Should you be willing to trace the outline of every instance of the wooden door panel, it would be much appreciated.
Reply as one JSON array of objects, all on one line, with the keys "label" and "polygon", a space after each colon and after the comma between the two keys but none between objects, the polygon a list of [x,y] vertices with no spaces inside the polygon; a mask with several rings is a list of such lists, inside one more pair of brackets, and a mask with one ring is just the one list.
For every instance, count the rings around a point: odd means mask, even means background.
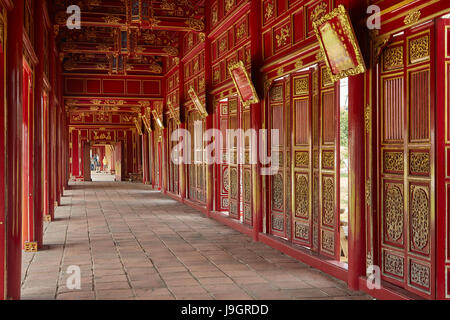
[{"label": "wooden door panel", "polygon": [[[437,245],[436,260],[436,291],[438,299],[450,299],[450,195],[450,120],[449,122],[450,108],[449,98],[450,92],[450,45],[450,19],[444,19],[442,18],[437,20],[436,33],[436,46],[437,50],[436,55],[437,60],[436,75],[436,120],[436,175],[437,179],[436,184],[437,195],[436,202],[436,247]],[[432,174],[432,163],[430,161]]]},{"label": "wooden door panel", "polygon": [[379,81],[380,102],[378,107],[379,127],[380,132],[378,149],[379,167],[378,199],[379,211],[379,258],[381,262],[382,278],[426,298],[434,298],[434,186],[434,179],[431,173],[434,167],[434,143],[431,138],[434,126],[434,103],[432,95],[434,84],[431,77],[434,67],[430,59],[433,53],[434,25],[430,23],[414,30],[408,30],[382,51]]},{"label": "wooden door panel", "polygon": [[[269,104],[268,108],[269,114],[269,129],[270,129],[268,142],[272,164],[278,160],[278,171],[268,177],[269,185],[269,211],[270,217],[269,222],[271,234],[284,238],[288,238],[288,234],[291,230],[287,230],[286,207],[285,190],[286,178],[285,161],[287,147],[285,137],[287,129],[286,127],[285,112],[286,100],[285,98],[286,84],[284,80],[275,82],[270,90],[268,98]],[[278,130],[279,141],[275,141],[272,137],[274,130]]]},{"label": "wooden door panel", "polygon": [[311,179],[312,169],[312,147],[311,120],[312,100],[311,96],[312,92],[312,72],[308,71],[297,74],[292,77],[293,112],[293,132],[294,136],[292,145],[294,158],[293,159],[293,210],[292,214],[293,224],[293,242],[312,248],[312,239],[313,235],[312,228],[312,183]]}]

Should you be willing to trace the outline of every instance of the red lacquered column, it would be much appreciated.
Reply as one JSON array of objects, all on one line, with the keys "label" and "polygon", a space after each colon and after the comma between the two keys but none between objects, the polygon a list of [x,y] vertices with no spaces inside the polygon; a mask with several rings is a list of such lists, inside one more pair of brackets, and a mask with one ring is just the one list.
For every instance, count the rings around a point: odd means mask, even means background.
[{"label": "red lacquered column", "polygon": [[[48,34],[45,32],[37,32],[35,35],[35,44],[36,52],[39,62],[36,66],[35,71],[35,85],[34,116],[35,120],[34,135],[34,141],[33,145],[34,151],[34,170],[35,174],[34,179],[34,224],[35,240],[38,244],[38,248],[41,248],[43,243],[43,218],[44,214],[43,209],[43,203],[42,199],[43,195],[42,188],[42,156],[43,152],[42,133],[43,105],[42,101],[43,97],[44,75],[44,37]],[[46,24],[44,20],[44,15],[43,2],[39,1],[36,3],[35,28],[37,30]]]},{"label": "red lacquered column", "polygon": [[[209,93],[211,90],[212,84],[212,80],[211,76],[212,72],[211,55],[211,41],[206,35],[204,44],[205,48],[204,50],[205,54],[204,70],[205,82],[205,104],[208,114],[205,123],[205,131],[213,128],[215,107],[213,103],[214,103]],[[209,217],[214,208],[213,206],[214,202],[214,170],[215,164],[207,164],[206,181],[206,201],[207,213]],[[205,32],[207,36],[210,32],[210,19],[208,18],[206,21],[206,27]],[[211,11],[210,13],[211,5],[206,5],[207,11],[205,16],[210,18]],[[183,73],[183,69],[180,69],[180,73]],[[192,144],[193,142],[193,136],[192,138]]]},{"label": "red lacquered column", "polygon": [[7,280],[6,299],[19,299],[20,295],[22,246],[21,237],[21,198],[22,190],[21,186],[22,164],[21,152],[22,150],[22,90],[23,68],[23,24],[24,4],[24,0],[18,0],[14,2],[14,8],[8,15],[7,58],[6,75],[7,97],[7,110],[6,177],[6,181],[8,190],[6,200],[7,207],[6,228],[7,243],[6,264],[7,272],[6,276]]},{"label": "red lacquered column", "polygon": [[[260,98],[260,103],[251,105],[251,128],[255,130],[258,134],[262,124],[261,111],[263,108],[263,100],[264,84],[259,69],[262,64],[261,30],[261,1],[252,1],[250,14],[251,58],[251,63],[252,67],[251,71],[251,75],[254,82],[255,88]],[[253,238],[256,242],[259,237],[259,233],[262,232],[262,219],[263,215],[262,208],[262,182],[260,161],[258,155],[258,162],[252,165],[252,194],[253,202],[252,206],[253,224]],[[263,147],[259,145],[259,139],[257,139],[256,146],[252,146],[252,151],[259,155],[259,149]]]}]

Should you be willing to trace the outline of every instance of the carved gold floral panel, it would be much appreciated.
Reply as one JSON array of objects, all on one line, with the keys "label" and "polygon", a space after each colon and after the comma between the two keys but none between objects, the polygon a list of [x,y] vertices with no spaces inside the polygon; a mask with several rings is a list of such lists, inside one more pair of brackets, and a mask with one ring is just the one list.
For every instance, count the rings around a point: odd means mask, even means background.
[{"label": "carved gold floral panel", "polygon": [[384,51],[383,58],[383,70],[386,71],[397,70],[395,69],[403,68],[404,63],[403,56],[403,46],[397,46],[388,48]]},{"label": "carved gold floral panel", "polygon": [[309,92],[309,78],[305,77],[301,77],[303,78],[296,78],[294,81],[294,95],[301,95],[308,94]]},{"label": "carved gold floral panel", "polygon": [[385,240],[388,241],[400,244],[403,244],[404,215],[404,213],[403,184],[387,183],[385,185],[385,191],[383,205],[384,215],[383,213],[384,220]]},{"label": "carved gold floral panel", "polygon": [[334,178],[325,176],[322,179],[322,224],[329,226],[334,226],[335,222],[335,205],[334,201],[335,197]]},{"label": "carved gold floral panel", "polygon": [[298,222],[295,222],[295,237],[299,239],[301,239],[307,241],[309,240],[309,225],[302,224]]},{"label": "carved gold floral panel", "polygon": [[321,244],[322,250],[323,250],[331,254],[334,254],[334,245],[335,247],[334,240],[334,233],[327,230],[322,230],[322,239]]},{"label": "carved gold floral panel", "polygon": [[409,166],[411,175],[424,175],[429,176],[430,172],[430,155],[428,151],[424,152],[420,152],[410,151]]},{"label": "carved gold floral panel", "polygon": [[429,40],[429,36],[427,35],[422,37],[414,39],[409,41],[409,61],[411,64],[425,61],[425,60],[429,59],[430,55]]},{"label": "carved gold floral panel", "polygon": [[283,183],[283,176],[280,174],[275,174],[272,178],[272,208],[276,210],[283,210],[283,196],[284,192]]},{"label": "carved gold floral panel", "polygon": [[429,250],[428,246],[430,234],[430,212],[429,191],[428,187],[425,187],[417,185],[410,185],[410,242],[411,250],[423,253],[428,254]]},{"label": "carved gold floral panel", "polygon": [[302,218],[309,218],[309,187],[307,175],[297,174],[295,182],[296,183],[295,188],[295,216]]},{"label": "carved gold floral panel", "polygon": [[284,219],[281,217],[276,215],[272,215],[272,229],[278,230],[280,231],[284,231]]},{"label": "carved gold floral panel", "polygon": [[335,160],[334,155],[334,151],[325,151],[325,149],[322,153],[322,168],[325,169],[334,169],[334,164]]},{"label": "carved gold floral panel", "polygon": [[383,154],[383,171],[387,173],[394,173],[403,174],[404,168],[404,153],[401,151],[384,151]]},{"label": "carved gold floral panel", "polygon": [[385,250],[383,254],[383,272],[386,274],[400,278],[403,278],[404,274],[404,258],[393,254]]},{"label": "carved gold floral panel", "polygon": [[298,168],[308,168],[309,166],[309,152],[307,151],[296,151],[295,154],[295,166]]},{"label": "carved gold floral panel", "polygon": [[430,288],[431,271],[429,266],[427,265],[417,263],[413,260],[410,260],[410,284],[413,286],[421,288],[419,289],[424,289],[429,290]]}]

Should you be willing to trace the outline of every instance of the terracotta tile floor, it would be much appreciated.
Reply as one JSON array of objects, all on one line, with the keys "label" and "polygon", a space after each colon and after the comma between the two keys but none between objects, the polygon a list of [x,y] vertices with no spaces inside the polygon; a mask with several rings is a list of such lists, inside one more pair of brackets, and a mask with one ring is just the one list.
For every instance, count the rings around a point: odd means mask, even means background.
[{"label": "terracotta tile floor", "polygon": [[[362,293],[348,290],[346,284],[289,257],[261,243],[255,243],[248,237],[190,208],[152,190],[147,186],[135,183],[93,182],[89,183],[73,183],[62,199],[62,205],[56,209],[56,221],[45,225],[45,249],[37,253],[24,253],[23,258],[23,274],[22,299],[372,299]],[[71,290],[66,287],[68,266],[79,265],[81,272],[81,290]]]}]

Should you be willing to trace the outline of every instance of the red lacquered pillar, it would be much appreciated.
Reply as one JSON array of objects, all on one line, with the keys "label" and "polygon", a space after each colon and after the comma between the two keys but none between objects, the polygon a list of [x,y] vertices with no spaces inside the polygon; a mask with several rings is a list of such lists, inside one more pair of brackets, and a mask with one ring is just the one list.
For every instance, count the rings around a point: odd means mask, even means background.
[{"label": "red lacquered pillar", "polygon": [[[209,93],[212,87],[212,82],[211,73],[212,75],[211,40],[207,36],[210,32],[210,18],[206,19],[206,24],[205,33],[206,35],[204,43],[205,61],[204,63],[205,67],[204,73],[205,79],[205,104],[208,115],[205,122],[205,131],[213,128],[215,107],[214,102]],[[209,217],[214,208],[214,170],[215,164],[207,164],[206,181],[206,203],[207,213]],[[211,6],[207,5],[206,17],[211,17]],[[180,73],[183,73],[183,69],[180,69]],[[193,136],[192,139],[192,144],[193,142]]]},{"label": "red lacquered pillar", "polygon": [[[44,37],[47,36],[47,32],[38,32],[35,35],[35,44],[36,52],[39,62],[36,66],[35,71],[35,89],[34,112],[35,124],[33,148],[34,148],[34,170],[35,174],[34,181],[34,224],[35,240],[38,244],[38,248],[41,248],[43,243],[43,219],[44,215],[43,208],[42,174],[43,169],[42,164],[43,146],[42,137],[43,125],[42,127],[43,112],[43,104],[44,72]],[[44,2],[40,1],[36,2],[35,31],[47,24],[44,18]],[[45,26],[44,31],[46,30]]]},{"label": "red lacquered pillar", "polygon": [[143,176],[143,182],[144,184],[148,184],[149,180],[149,172],[148,153],[148,134],[146,131],[142,136],[141,140],[142,146],[142,156]]},{"label": "red lacquered pillar", "polygon": [[[264,108],[263,99],[264,85],[259,69],[262,64],[261,30],[261,1],[252,1],[251,4],[250,18],[251,54],[251,76],[260,99],[260,103],[251,105],[251,128],[255,130],[259,137],[259,131],[262,126],[261,110]],[[253,240],[258,241],[260,232],[262,232],[262,193],[263,191],[262,186],[261,165],[260,165],[259,156],[256,164],[252,164],[252,195],[253,201],[252,205],[253,225]],[[263,147],[259,145],[259,139],[257,139],[256,145],[252,147],[252,153],[259,155],[259,149]]]},{"label": "red lacquered pillar", "polygon": [[22,147],[22,103],[23,55],[23,30],[24,0],[14,1],[14,9],[8,13],[7,58],[6,75],[7,97],[7,118],[6,161],[6,182],[8,190],[6,200],[7,208],[6,215],[6,270],[6,299],[20,299],[22,244],[21,239],[21,222],[22,208],[21,201],[22,187],[21,183],[22,169],[22,159],[21,155]]}]

